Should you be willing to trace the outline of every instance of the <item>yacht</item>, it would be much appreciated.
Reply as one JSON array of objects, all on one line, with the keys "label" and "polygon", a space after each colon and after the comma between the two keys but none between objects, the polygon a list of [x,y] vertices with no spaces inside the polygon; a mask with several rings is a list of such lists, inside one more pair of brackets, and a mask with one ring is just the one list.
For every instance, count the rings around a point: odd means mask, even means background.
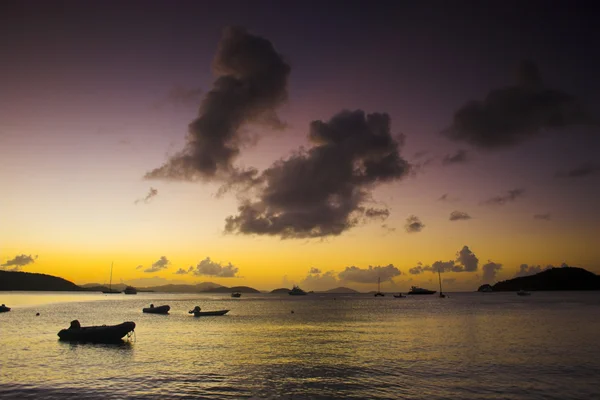
[{"label": "yacht", "polygon": [[434,294],[437,292],[435,291],[434,291],[418,287],[414,286],[413,285],[408,293],[408,294],[415,295],[425,295]]},{"label": "yacht", "polygon": [[292,290],[288,291],[289,295],[306,295],[307,293],[298,286],[296,285],[294,285]]},{"label": "yacht", "polygon": [[127,286],[124,291],[125,294],[137,294],[137,289],[131,286]]}]

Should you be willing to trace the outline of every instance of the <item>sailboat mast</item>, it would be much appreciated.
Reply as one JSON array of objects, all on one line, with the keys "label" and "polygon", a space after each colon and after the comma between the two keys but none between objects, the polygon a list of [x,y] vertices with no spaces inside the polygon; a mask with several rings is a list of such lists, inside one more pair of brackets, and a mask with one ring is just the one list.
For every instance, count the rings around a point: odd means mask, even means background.
[{"label": "sailboat mast", "polygon": [[113,266],[113,262],[111,262],[111,268],[109,284],[109,291],[112,292],[112,276]]},{"label": "sailboat mast", "polygon": [[442,290],[441,277],[441,273],[439,267],[438,270],[439,283],[440,289],[440,295],[442,295]]}]

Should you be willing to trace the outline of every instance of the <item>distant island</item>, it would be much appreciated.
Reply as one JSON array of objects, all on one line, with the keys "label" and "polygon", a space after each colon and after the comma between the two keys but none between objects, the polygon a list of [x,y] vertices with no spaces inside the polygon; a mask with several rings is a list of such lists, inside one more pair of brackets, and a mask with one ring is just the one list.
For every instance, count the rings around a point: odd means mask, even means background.
[{"label": "distant island", "polygon": [[[529,291],[551,291],[570,290],[574,291],[585,290],[600,290],[600,276],[581,268],[571,267],[560,267],[558,268],[551,268],[531,276],[519,277],[497,283],[491,287],[493,292],[526,290]],[[490,285],[482,285],[477,291],[489,291]]]},{"label": "distant island", "polygon": [[272,294],[288,294],[291,289],[287,288],[277,288],[279,289],[275,289],[270,292]]},{"label": "distant island", "polygon": [[344,294],[352,294],[359,293],[359,292],[353,289],[345,287],[337,287],[339,288],[330,289],[326,291],[322,292],[325,293]]},{"label": "distant island", "polygon": [[0,270],[0,291],[84,291],[85,289],[65,279],[45,274],[14,271],[4,271]]}]

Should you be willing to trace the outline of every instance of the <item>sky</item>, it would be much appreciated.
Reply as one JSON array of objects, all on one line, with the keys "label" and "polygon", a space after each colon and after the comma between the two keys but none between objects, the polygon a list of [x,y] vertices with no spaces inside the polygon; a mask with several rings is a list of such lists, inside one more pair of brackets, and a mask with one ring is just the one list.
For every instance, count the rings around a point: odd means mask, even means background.
[{"label": "sky", "polygon": [[311,2],[227,1],[101,1],[9,1],[0,4],[0,77],[0,268],[57,275],[78,283],[108,283],[112,263],[113,282],[147,286],[156,284],[213,282],[228,286],[248,285],[265,291],[298,284],[308,291],[344,286],[363,291],[376,290],[378,277],[383,291],[407,291],[412,285],[436,289],[439,270],[447,291],[475,290],[479,285],[535,273],[551,266],[577,266],[600,274],[600,80],[594,78],[600,62],[595,55],[600,32],[594,27],[599,16],[592,2],[348,1]]}]

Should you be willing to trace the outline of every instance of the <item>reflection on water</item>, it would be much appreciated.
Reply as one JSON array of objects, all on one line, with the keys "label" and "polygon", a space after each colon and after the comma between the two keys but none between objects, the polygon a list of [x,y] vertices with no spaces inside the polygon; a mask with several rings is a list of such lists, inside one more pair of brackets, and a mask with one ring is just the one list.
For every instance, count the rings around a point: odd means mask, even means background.
[{"label": "reflection on water", "polygon": [[[400,299],[356,295],[340,296],[318,295],[298,297],[267,295],[246,295],[238,300],[225,295],[187,295],[142,293],[135,296],[87,294],[24,294],[1,293],[2,301],[14,309],[0,317],[0,397],[113,398],[283,398],[418,398],[445,399],[454,398],[487,399],[510,398],[598,398],[600,393],[595,381],[600,371],[600,350],[596,336],[600,329],[600,293],[538,293],[523,299],[512,293],[483,293],[454,294],[447,300],[432,296]],[[77,318],[84,326],[136,322],[135,340],[118,345],[62,343],[56,333]],[[197,304],[204,310],[231,309],[226,316],[194,318],[186,312]],[[171,305],[171,315],[142,314],[141,309],[151,303]]]}]

